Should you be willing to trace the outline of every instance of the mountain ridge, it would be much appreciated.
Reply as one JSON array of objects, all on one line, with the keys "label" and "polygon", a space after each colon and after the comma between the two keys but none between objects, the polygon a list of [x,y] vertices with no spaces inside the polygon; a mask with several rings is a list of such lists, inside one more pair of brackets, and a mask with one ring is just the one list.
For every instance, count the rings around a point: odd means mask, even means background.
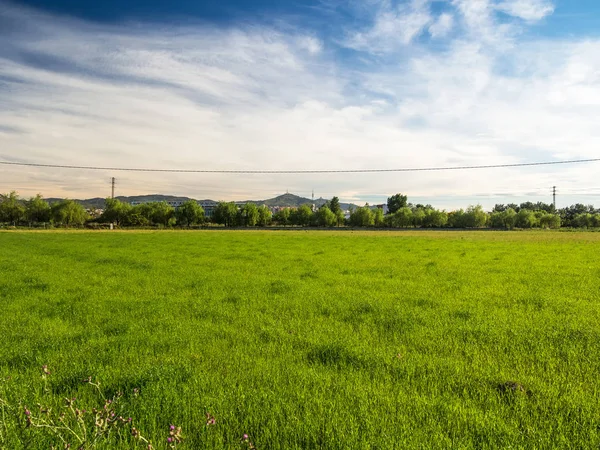
[{"label": "mountain ridge", "polygon": [[[271,207],[298,207],[304,204],[313,205],[313,200],[290,193],[286,193],[264,200],[257,200],[237,201],[236,204],[254,203],[258,205],[265,205]],[[194,200],[204,202],[211,202],[218,203],[218,201],[207,199],[201,200],[183,196],[177,196],[161,194],[144,194],[146,195],[128,196],[116,196],[115,198],[126,203],[138,202],[183,201]],[[105,198],[97,197],[85,199],[72,199],[86,208],[100,209],[104,208]],[[358,207],[354,204],[341,202],[340,206],[343,210],[347,210]],[[329,199],[319,198],[314,200],[315,207],[319,207],[325,203]],[[64,199],[55,197],[45,199],[51,204]]]}]

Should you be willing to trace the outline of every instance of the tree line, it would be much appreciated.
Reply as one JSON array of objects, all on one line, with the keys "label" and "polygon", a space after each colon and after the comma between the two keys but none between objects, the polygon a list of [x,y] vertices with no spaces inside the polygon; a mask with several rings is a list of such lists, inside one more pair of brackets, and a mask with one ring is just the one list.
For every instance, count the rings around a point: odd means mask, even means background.
[{"label": "tree line", "polygon": [[15,191],[7,194],[0,194],[0,224],[23,226],[91,227],[112,224],[118,227],[197,227],[211,224],[229,227],[283,226],[308,227],[338,227],[342,226],[386,228],[489,228],[497,229],[534,228],[556,229],[561,227],[584,228],[600,228],[600,210],[590,205],[577,204],[557,210],[551,204],[526,202],[519,204],[498,204],[488,213],[479,205],[448,212],[426,205],[409,203],[406,195],[396,194],[387,199],[387,215],[382,208],[367,205],[352,209],[348,216],[342,211],[338,197],[334,197],[315,210],[306,204],[296,208],[281,208],[274,214],[266,205],[258,206],[251,202],[241,205],[231,202],[219,202],[215,207],[210,218],[196,201],[190,200],[175,208],[164,202],[151,202],[133,205],[110,198],[105,199],[105,208],[98,214],[69,199],[62,200],[50,204],[40,195],[27,199],[21,199]]}]

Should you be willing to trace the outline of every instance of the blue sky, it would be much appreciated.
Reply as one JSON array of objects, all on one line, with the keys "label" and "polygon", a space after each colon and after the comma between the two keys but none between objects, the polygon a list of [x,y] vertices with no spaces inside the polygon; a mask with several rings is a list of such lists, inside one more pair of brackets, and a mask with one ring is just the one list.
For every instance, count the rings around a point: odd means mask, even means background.
[{"label": "blue sky", "polygon": [[[120,1],[84,2],[75,0],[8,2],[0,0],[0,160],[85,165],[162,168],[255,169],[347,169],[498,164],[600,157],[600,129],[595,122],[600,110],[600,2],[585,0],[453,0],[185,1]],[[600,204],[600,188],[596,181],[597,164],[465,172],[362,175],[239,175],[162,175],[37,169],[1,168],[0,191],[15,189],[25,195],[84,197],[107,195],[109,178],[116,175],[119,194],[131,195],[156,192],[226,200],[268,197],[287,191],[309,196],[313,188],[318,196],[338,195],[345,201],[377,203],[396,192],[407,193],[412,200],[450,209],[478,203],[490,208],[495,203],[550,200],[551,186],[558,185],[560,205],[576,202]]]}]

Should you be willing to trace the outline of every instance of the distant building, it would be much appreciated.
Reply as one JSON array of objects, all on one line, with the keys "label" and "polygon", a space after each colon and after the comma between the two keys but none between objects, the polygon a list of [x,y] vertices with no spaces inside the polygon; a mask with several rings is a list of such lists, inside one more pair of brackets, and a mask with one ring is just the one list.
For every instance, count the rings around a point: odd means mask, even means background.
[{"label": "distant building", "polygon": [[[205,218],[211,218],[217,205],[217,202],[211,201],[197,201],[197,204],[202,207],[205,213]],[[188,200],[179,200],[175,201],[165,201],[168,205],[176,209],[184,204]],[[134,206],[147,203],[150,203],[150,201],[132,201],[130,205]]]}]

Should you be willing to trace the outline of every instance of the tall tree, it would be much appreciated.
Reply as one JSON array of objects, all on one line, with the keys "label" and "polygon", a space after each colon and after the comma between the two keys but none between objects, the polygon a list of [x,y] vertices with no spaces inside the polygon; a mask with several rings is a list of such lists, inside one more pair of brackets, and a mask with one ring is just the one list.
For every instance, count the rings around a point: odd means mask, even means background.
[{"label": "tall tree", "polygon": [[329,202],[329,208],[336,218],[336,222],[337,226],[340,226],[344,221],[344,214],[341,208],[339,198],[335,195]]},{"label": "tall tree", "polygon": [[205,214],[204,210],[196,201],[192,200],[188,200],[181,205],[176,209],[175,214],[176,220],[178,225],[190,227],[191,226],[200,224],[204,223],[205,219]]},{"label": "tall tree", "polygon": [[38,223],[44,223],[50,221],[50,206],[43,198],[40,194],[35,195],[37,196],[31,198],[27,201],[25,206],[26,210],[26,217],[29,222]]},{"label": "tall tree", "polygon": [[151,225],[151,216],[152,210],[148,203],[144,203],[133,206],[127,218],[127,224],[133,226],[146,227]]},{"label": "tall tree", "polygon": [[167,227],[173,224],[174,217],[175,213],[175,209],[166,202],[162,201],[163,202],[150,202],[146,204],[149,209],[151,222],[155,225],[158,225]]},{"label": "tall tree", "polygon": [[422,220],[422,226],[432,228],[439,228],[444,227],[447,223],[448,219],[448,215],[445,211],[441,211],[431,207],[429,207],[424,210],[425,216]]},{"label": "tall tree", "polygon": [[25,208],[21,202],[16,192],[14,191],[7,194],[0,194],[0,222],[9,222],[15,224],[19,222],[25,218]]},{"label": "tall tree", "polygon": [[332,227],[336,225],[337,221],[336,215],[331,211],[331,209],[323,205],[315,214],[315,222],[317,226],[326,227]]},{"label": "tall tree", "polygon": [[300,226],[308,226],[311,224],[313,213],[311,209],[308,205],[304,204],[299,207],[296,211],[296,224]]},{"label": "tall tree", "polygon": [[278,211],[273,217],[273,218],[278,225],[286,226],[290,224],[291,220],[292,212],[289,208],[283,208]]},{"label": "tall tree", "polygon": [[248,202],[243,206],[241,211],[244,222],[246,226],[253,227],[258,223],[259,217],[259,212],[258,208],[255,203]]},{"label": "tall tree", "polygon": [[483,209],[480,204],[475,206],[470,206],[466,211],[464,215],[465,223],[465,227],[470,228],[482,228],[486,226],[488,219],[488,215]]},{"label": "tall tree", "polygon": [[349,221],[352,226],[363,227],[367,227],[374,226],[375,216],[374,212],[371,209],[367,203],[364,207],[360,207],[352,211]]},{"label": "tall tree", "polygon": [[538,220],[534,212],[527,209],[521,209],[516,215],[515,226],[519,228],[532,228],[537,226]]},{"label": "tall tree", "polygon": [[113,223],[117,225],[121,225],[127,221],[132,208],[129,204],[121,202],[120,200],[109,197],[105,199],[105,206],[101,218],[102,221]]},{"label": "tall tree", "polygon": [[411,227],[413,223],[413,213],[411,208],[405,206],[396,211],[392,216],[392,223],[391,221],[393,227],[404,228]]},{"label": "tall tree", "polygon": [[374,212],[374,226],[379,228],[384,226],[384,218],[383,209],[381,208],[376,208]]},{"label": "tall tree", "polygon": [[238,210],[237,205],[233,202],[224,202],[220,201],[217,205],[214,211],[213,216],[213,221],[216,223],[222,224],[228,227],[234,227],[237,223]]},{"label": "tall tree", "polygon": [[336,196],[335,196],[330,200],[329,205],[329,209],[335,214],[337,214],[341,210],[339,198]]},{"label": "tall tree", "polygon": [[407,206],[407,196],[399,193],[388,198],[387,201],[388,210],[389,214],[393,214],[401,208]]},{"label": "tall tree", "polygon": [[82,226],[89,217],[87,212],[81,205],[70,199],[65,199],[53,204],[51,207],[50,213],[51,221],[56,224],[68,227],[77,226]]},{"label": "tall tree", "polygon": [[265,205],[263,205],[258,208],[259,219],[258,217],[258,225],[263,226],[268,226],[271,222],[272,217],[272,213],[270,209]]}]

